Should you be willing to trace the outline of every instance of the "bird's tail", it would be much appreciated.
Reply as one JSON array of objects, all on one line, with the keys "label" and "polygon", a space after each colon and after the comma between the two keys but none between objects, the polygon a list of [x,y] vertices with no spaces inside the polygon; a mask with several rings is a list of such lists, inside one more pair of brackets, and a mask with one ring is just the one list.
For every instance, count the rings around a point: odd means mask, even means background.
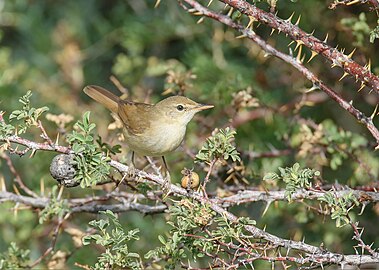
[{"label": "bird's tail", "polygon": [[87,86],[82,90],[87,94],[87,95],[96,101],[102,104],[112,112],[115,113],[119,112],[118,111],[118,105],[120,101],[120,98],[109,91],[99,86],[91,85]]}]

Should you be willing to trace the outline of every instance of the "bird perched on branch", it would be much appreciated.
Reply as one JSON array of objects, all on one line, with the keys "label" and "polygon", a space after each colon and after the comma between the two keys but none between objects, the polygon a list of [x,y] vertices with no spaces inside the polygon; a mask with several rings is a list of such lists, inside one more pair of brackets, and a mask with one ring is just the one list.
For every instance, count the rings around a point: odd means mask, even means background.
[{"label": "bird perched on branch", "polygon": [[169,178],[169,173],[164,155],[173,151],[180,145],[184,138],[187,125],[196,113],[203,110],[209,109],[215,107],[211,105],[200,104],[190,99],[183,96],[172,96],[162,100],[154,105],[124,100],[105,89],[99,86],[91,85],[85,87],[83,91],[89,96],[106,107],[122,122],[124,129],[125,140],[131,151],[131,166],[135,167],[133,163],[134,152],[141,155],[148,156],[161,156],[163,160],[166,171],[166,177]]}]

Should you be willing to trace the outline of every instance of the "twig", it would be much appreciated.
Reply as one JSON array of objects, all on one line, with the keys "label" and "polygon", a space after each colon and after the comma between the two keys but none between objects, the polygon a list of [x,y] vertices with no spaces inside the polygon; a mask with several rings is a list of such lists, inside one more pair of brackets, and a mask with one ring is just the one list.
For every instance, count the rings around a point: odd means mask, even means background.
[{"label": "twig", "polygon": [[11,172],[14,176],[15,181],[25,193],[33,197],[38,197],[38,195],[26,186],[22,180],[19,174],[15,168],[11,159],[4,151],[2,154],[1,152],[1,158],[3,158],[6,162]]},{"label": "twig", "polygon": [[206,193],[205,189],[208,182],[209,182],[210,178],[211,175],[215,164],[216,164],[217,160],[218,159],[214,159],[210,162],[209,166],[208,171],[205,178],[204,177],[204,182],[202,186],[203,190],[205,193],[206,195]]},{"label": "twig", "polygon": [[[374,257],[379,257],[379,253],[372,249],[372,247],[366,244],[365,243],[362,238],[363,229],[358,227],[358,224],[354,223],[350,218],[348,215],[348,217],[350,226],[351,226],[354,232],[354,237],[352,238],[358,241],[359,248],[360,247],[365,250],[371,255]],[[361,230],[361,232],[358,231]]]},{"label": "twig", "polygon": [[40,120],[38,120],[38,122],[37,126],[41,131],[42,132],[41,137],[45,140],[46,140],[49,145],[53,146],[54,144],[50,137],[48,135]]},{"label": "twig", "polygon": [[57,225],[54,230],[51,243],[49,248],[36,260],[28,267],[32,268],[35,267],[37,265],[47,256],[53,251],[58,237],[60,228],[63,223],[70,215],[71,214],[67,214],[64,218],[60,218]]},{"label": "twig", "polygon": [[152,214],[163,213],[167,208],[167,206],[162,204],[161,205],[153,206],[130,202],[125,202],[121,204],[101,205],[99,205],[95,203],[94,204],[79,206],[74,206],[69,210],[73,213],[79,213],[84,212],[97,213],[100,211],[104,211],[109,210],[116,213],[117,212],[125,212],[130,211],[132,210],[137,211],[143,214]]},{"label": "twig", "polygon": [[379,1],[377,0],[335,0],[334,2],[329,5],[330,10],[331,9],[335,9],[338,5],[350,6],[356,4],[363,4],[367,3],[372,6],[373,9],[379,9]]}]

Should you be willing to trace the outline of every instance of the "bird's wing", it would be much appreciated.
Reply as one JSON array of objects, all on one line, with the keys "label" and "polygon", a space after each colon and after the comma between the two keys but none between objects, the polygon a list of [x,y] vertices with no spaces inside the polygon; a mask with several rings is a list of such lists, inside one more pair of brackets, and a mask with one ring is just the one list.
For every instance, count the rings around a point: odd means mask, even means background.
[{"label": "bird's wing", "polygon": [[150,114],[150,112],[153,107],[153,105],[143,103],[139,103],[128,101],[120,101],[118,109],[118,115],[120,119],[123,123],[128,131],[133,134],[136,135],[143,133],[146,129],[150,127],[151,120],[150,117],[146,117]]}]

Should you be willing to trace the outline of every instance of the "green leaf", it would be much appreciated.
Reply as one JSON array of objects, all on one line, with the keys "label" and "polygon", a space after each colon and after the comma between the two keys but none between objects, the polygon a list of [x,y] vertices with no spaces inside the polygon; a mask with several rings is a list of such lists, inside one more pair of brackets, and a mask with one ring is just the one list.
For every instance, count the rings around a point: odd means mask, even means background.
[{"label": "green leaf", "polygon": [[207,139],[203,146],[197,154],[196,157],[196,162],[205,162],[209,163],[213,160],[222,159],[227,160],[230,158],[234,161],[241,161],[239,154],[234,145],[232,144],[234,140],[234,136],[236,132],[228,127],[225,129],[221,129],[212,136]]}]

